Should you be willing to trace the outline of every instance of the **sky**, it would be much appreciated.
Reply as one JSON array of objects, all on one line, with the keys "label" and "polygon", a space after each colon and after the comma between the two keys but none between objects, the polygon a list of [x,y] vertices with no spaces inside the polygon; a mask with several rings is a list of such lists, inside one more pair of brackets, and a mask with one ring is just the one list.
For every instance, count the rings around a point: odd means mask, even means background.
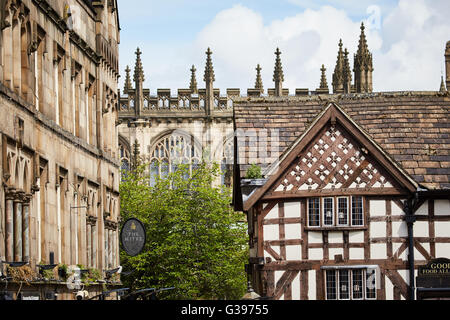
[{"label": "sky", "polygon": [[195,64],[198,87],[205,88],[203,79],[206,57],[205,52],[209,46],[213,53],[212,57],[216,80],[214,86],[224,94],[227,88],[241,88],[241,94],[254,87],[256,76],[256,65],[261,64],[264,89],[274,88],[273,77],[276,47],[280,48],[285,81],[283,87],[289,88],[292,95],[296,88],[308,88],[314,90],[319,87],[322,63],[327,69],[327,78],[330,89],[337,57],[339,38],[350,53],[350,63],[353,70],[353,55],[357,52],[361,22],[365,23],[369,50],[373,53],[374,69],[373,79],[374,91],[439,90],[441,77],[445,70],[444,54],[446,42],[450,40],[450,1],[444,0],[224,0],[118,0],[121,34],[120,51],[121,89],[125,75],[125,69],[128,64],[133,74],[136,48],[141,48],[145,79],[144,87],[150,89],[152,95],[160,88],[170,88],[174,95],[179,88],[189,88],[190,68]]}]

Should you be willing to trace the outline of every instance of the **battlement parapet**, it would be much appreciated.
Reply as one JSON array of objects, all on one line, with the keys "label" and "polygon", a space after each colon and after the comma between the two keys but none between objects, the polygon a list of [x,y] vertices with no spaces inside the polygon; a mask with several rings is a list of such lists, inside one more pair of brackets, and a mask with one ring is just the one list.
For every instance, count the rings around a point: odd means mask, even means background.
[{"label": "battlement parapet", "polygon": [[[142,106],[138,116],[150,116],[156,113],[184,112],[189,113],[206,113],[207,89],[198,89],[195,93],[190,89],[178,89],[174,96],[171,89],[157,89],[156,95],[151,95],[149,89],[142,89],[143,97]],[[221,94],[220,89],[213,89],[213,105],[212,112],[217,113],[232,113],[233,109],[233,102],[236,98],[255,97],[275,97],[275,89],[269,88],[266,93],[262,90],[252,88],[248,89],[246,94],[241,94],[241,90],[237,88],[231,88],[226,90],[226,94]],[[119,115],[121,118],[136,117],[136,89],[129,89],[126,94],[119,94]],[[312,96],[322,94],[330,94],[328,90],[317,89],[316,91],[311,91],[306,88],[295,90],[295,96]],[[290,96],[289,89],[286,88],[282,90],[282,96]]]}]

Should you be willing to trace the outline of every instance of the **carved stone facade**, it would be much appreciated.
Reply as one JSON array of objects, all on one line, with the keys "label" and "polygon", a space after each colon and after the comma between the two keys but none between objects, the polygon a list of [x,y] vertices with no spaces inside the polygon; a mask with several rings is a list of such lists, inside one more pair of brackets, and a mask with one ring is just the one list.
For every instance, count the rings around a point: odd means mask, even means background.
[{"label": "carved stone facade", "polygon": [[[9,277],[5,267],[24,264],[36,273],[41,269],[38,265],[64,264],[70,266],[82,265],[86,268],[98,269],[104,278],[104,271],[119,266],[118,224],[120,220],[119,205],[119,153],[116,123],[118,119],[118,56],[119,30],[116,1],[49,0],[45,1],[23,0],[1,0],[0,5],[1,21],[0,44],[0,114],[1,148],[0,169],[2,184],[0,192],[0,260],[4,262],[1,269],[2,281]],[[47,290],[58,293],[58,299],[75,299],[73,291],[64,283],[58,282],[43,284],[38,276],[19,292],[23,296],[30,293],[41,298],[49,297]],[[98,283],[89,289],[91,295],[102,290]],[[7,288],[16,295],[18,289],[11,281]]]}]

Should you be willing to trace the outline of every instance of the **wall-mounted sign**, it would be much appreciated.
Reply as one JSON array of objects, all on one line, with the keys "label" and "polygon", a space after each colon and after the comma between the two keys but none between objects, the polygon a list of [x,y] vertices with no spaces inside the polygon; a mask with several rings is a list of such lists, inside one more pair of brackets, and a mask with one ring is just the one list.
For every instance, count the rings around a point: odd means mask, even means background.
[{"label": "wall-mounted sign", "polygon": [[146,233],[145,228],[142,222],[135,218],[131,218],[125,222],[122,228],[120,237],[121,239],[122,246],[126,253],[131,256],[135,256],[141,253],[145,245],[146,239]]},{"label": "wall-mounted sign", "polygon": [[430,261],[427,265],[419,267],[418,274],[416,281],[416,286],[426,288],[435,288],[450,287],[450,259],[444,258],[439,258]]},{"label": "wall-mounted sign", "polygon": [[450,259],[443,258],[439,258],[431,261],[425,266],[419,267],[419,276],[436,275],[445,275],[450,276]]}]

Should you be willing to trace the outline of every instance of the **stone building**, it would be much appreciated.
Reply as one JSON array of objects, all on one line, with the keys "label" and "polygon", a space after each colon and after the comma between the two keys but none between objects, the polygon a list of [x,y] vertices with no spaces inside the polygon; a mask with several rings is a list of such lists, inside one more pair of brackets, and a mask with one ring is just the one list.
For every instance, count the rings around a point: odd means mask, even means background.
[{"label": "stone building", "polygon": [[[250,241],[250,257],[247,269],[254,288],[259,295],[279,300],[370,300],[438,299],[450,297],[450,154],[449,124],[450,98],[444,80],[439,91],[417,92],[373,92],[372,78],[373,64],[362,26],[359,48],[355,57],[353,83],[347,51],[340,41],[338,57],[332,83],[333,94],[329,93],[323,65],[320,89],[313,92],[298,89],[295,96],[283,95],[280,54],[277,49],[274,76],[276,96],[241,97],[233,100],[235,130],[244,134],[237,139],[235,170],[234,197],[235,209],[247,213]],[[263,168],[263,179],[255,180],[242,179],[251,163],[256,163]],[[450,81],[449,42],[446,47],[446,85]]]},{"label": "stone building", "polygon": [[232,175],[234,137],[233,132],[233,108],[232,99],[240,95],[240,89],[228,89],[225,95],[221,95],[220,90],[213,87],[215,78],[211,51],[208,47],[204,76],[205,88],[197,88],[196,68],[192,65],[189,89],[180,89],[174,96],[169,89],[158,89],[156,94],[152,95],[149,89],[143,89],[144,73],[141,58],[141,52],[138,47],[136,53],[136,60],[133,77],[134,88],[131,81],[130,70],[127,66],[123,92],[120,96],[119,109],[119,143],[122,165],[125,170],[130,166],[134,154],[138,151],[139,156],[150,165],[149,169],[152,177],[162,176],[176,169],[177,164],[190,164],[192,168],[203,159],[209,159],[221,164],[223,175],[220,183],[231,185]]},{"label": "stone building", "polygon": [[[106,271],[119,266],[118,224],[119,220],[119,153],[116,123],[118,119],[118,103],[117,86],[119,73],[118,66],[119,23],[116,1],[60,0],[0,0],[0,7],[0,127],[1,139],[0,176],[3,184],[0,190],[0,237],[1,283],[8,282],[6,294],[16,298],[75,299],[74,291],[63,277],[51,276],[46,269],[57,271],[55,265],[80,266],[85,269],[97,270],[97,278],[104,280]],[[88,288],[91,296],[101,289],[101,284],[97,282]],[[27,275],[25,279],[13,277],[20,270]]]},{"label": "stone building", "polygon": [[[119,135],[120,157],[124,168],[130,167],[133,156],[133,150],[139,150],[139,155],[151,165],[149,169],[153,176],[160,176],[172,171],[178,163],[195,163],[205,157],[221,164],[223,175],[221,183],[232,185],[232,169],[234,156],[235,134],[233,124],[233,101],[243,95],[239,89],[227,89],[226,94],[221,94],[219,89],[214,88],[215,78],[211,51],[208,47],[204,75],[205,89],[198,89],[196,77],[196,68],[192,65],[189,89],[180,89],[173,95],[169,89],[159,89],[152,95],[149,89],[143,89],[144,73],[141,58],[142,52],[137,48],[132,82],[129,66],[125,69],[124,89],[120,95],[119,126]],[[355,85],[351,84],[351,73],[347,50],[343,51],[341,42],[335,71],[333,77],[333,89],[335,93],[363,92],[368,93],[372,92],[372,56],[368,48],[362,24],[359,48],[355,56]],[[289,95],[289,90],[281,88],[284,78],[280,51],[277,47],[274,77],[275,87],[267,89],[267,95],[272,97]],[[261,77],[261,65],[256,66],[256,79],[254,88],[247,90],[246,97],[259,97],[265,94]],[[315,90],[311,94],[329,94],[325,73],[326,69],[322,66],[321,86]],[[310,95],[309,89],[296,89],[295,96]],[[136,145],[137,149],[132,148]]]}]

